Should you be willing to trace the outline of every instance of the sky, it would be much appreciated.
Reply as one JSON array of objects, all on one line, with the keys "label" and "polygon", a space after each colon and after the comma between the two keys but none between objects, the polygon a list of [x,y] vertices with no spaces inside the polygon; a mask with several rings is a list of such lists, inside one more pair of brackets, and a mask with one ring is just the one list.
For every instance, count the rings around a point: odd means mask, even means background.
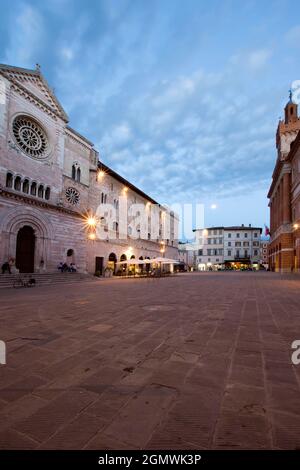
[{"label": "sky", "polygon": [[205,204],[205,225],[269,224],[269,216],[267,194],[276,157],[275,134],[278,121],[282,116],[292,81],[300,79],[300,2],[284,0],[273,1],[185,0],[50,0],[46,1],[0,0],[0,63],[34,69],[36,63],[40,63],[42,72],[69,116],[71,126],[94,143],[102,161],[158,201],[165,204]]}]

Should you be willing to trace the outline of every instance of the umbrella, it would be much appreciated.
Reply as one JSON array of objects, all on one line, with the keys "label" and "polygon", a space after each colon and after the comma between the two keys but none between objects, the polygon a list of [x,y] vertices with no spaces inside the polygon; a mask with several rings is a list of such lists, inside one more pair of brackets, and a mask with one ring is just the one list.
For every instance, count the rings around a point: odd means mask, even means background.
[{"label": "umbrella", "polygon": [[122,261],[115,263],[118,264],[123,265],[130,264],[137,265],[150,264],[151,260],[147,259],[141,260],[131,259],[129,260]]},{"label": "umbrella", "polygon": [[150,260],[151,263],[155,263],[168,264],[179,264],[179,261],[172,259],[165,258],[161,257],[157,257],[159,258],[154,258]]}]

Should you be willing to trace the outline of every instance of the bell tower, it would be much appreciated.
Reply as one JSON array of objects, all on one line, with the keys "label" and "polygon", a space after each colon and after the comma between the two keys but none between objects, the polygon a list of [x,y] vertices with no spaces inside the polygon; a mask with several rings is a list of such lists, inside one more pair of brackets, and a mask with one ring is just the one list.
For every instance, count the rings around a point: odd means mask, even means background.
[{"label": "bell tower", "polygon": [[296,122],[298,118],[298,105],[292,101],[292,92],[290,89],[289,94],[289,100],[285,107],[285,124]]},{"label": "bell tower", "polygon": [[292,96],[292,92],[290,89],[289,94],[289,100],[284,108],[285,116],[284,120],[280,120],[278,124],[276,135],[276,146],[278,153],[278,159],[284,160],[288,154],[292,143],[295,139],[297,135],[300,130],[300,119],[298,116],[298,106],[293,100]]}]

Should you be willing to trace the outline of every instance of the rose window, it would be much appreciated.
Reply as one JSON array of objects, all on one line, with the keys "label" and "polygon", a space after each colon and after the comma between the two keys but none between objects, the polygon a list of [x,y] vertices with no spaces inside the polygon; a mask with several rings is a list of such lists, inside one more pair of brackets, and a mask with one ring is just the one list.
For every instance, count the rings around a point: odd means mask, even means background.
[{"label": "rose window", "polygon": [[30,118],[26,116],[17,116],[13,123],[12,129],[14,137],[18,146],[28,155],[35,158],[41,158],[45,157],[46,152],[48,148],[48,143],[47,139],[46,134],[42,128],[35,121]]},{"label": "rose window", "polygon": [[71,204],[76,205],[78,204],[80,199],[80,195],[79,192],[74,188],[70,187],[66,189],[66,193],[65,191],[67,201]]}]

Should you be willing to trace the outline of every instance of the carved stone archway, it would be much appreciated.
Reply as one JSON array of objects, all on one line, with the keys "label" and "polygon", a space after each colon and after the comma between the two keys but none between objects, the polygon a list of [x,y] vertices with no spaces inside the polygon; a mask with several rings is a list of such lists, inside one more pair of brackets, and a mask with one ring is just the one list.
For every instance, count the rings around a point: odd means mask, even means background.
[{"label": "carved stone archway", "polygon": [[51,255],[51,241],[53,240],[54,236],[52,225],[47,216],[34,208],[19,207],[14,209],[8,210],[2,219],[0,225],[0,231],[2,238],[1,258],[6,261],[11,258],[16,258],[17,238],[18,233],[23,227],[27,226],[32,228],[34,232],[35,240],[34,267],[34,272],[39,272],[46,271]]}]

